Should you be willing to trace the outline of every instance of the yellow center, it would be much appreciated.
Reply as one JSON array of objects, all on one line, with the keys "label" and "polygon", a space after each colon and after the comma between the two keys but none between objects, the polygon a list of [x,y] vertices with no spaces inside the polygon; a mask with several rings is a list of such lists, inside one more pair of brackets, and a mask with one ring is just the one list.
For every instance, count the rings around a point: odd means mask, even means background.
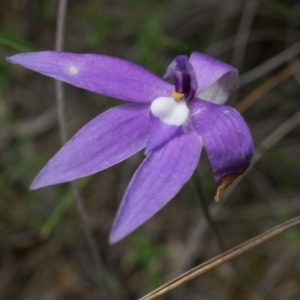
[{"label": "yellow center", "polygon": [[172,91],[172,95],[173,97],[176,101],[180,101],[184,96],[184,94],[180,93],[175,92],[177,91]]}]

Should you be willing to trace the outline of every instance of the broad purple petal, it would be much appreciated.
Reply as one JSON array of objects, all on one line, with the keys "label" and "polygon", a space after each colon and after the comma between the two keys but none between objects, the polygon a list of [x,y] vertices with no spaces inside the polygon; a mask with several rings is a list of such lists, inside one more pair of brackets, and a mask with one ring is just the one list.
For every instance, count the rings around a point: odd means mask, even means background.
[{"label": "broad purple petal", "polygon": [[110,237],[110,243],[115,243],[130,233],[146,221],[156,213],[174,197],[191,176],[198,163],[202,146],[202,139],[193,131],[184,134],[182,131],[166,144],[150,153],[136,172],[126,192],[116,218]]},{"label": "broad purple petal", "polygon": [[238,71],[233,67],[223,62],[201,53],[193,52],[190,57],[190,62],[194,69],[196,76],[198,85],[198,89],[196,93],[197,97],[210,102],[221,104],[225,103],[228,98],[235,87],[237,83],[238,77]]},{"label": "broad purple petal", "polygon": [[192,123],[195,129],[202,138],[209,159],[215,173],[216,182],[220,184],[222,180],[228,175],[242,173],[247,169],[251,161],[254,151],[252,137],[247,125],[241,115],[234,109],[228,106],[215,104],[195,98],[191,103],[192,119]]},{"label": "broad purple petal", "polygon": [[151,113],[150,115],[151,125],[151,131],[149,139],[147,143],[145,154],[147,155],[153,150],[161,146],[170,140],[171,138],[175,136],[177,132],[181,129],[181,126],[172,125],[164,123],[160,119],[156,117]]},{"label": "broad purple petal", "polygon": [[94,119],[82,128],[46,165],[41,171],[31,185],[31,189],[35,189],[51,185],[69,181],[93,174],[110,167],[129,157],[140,150],[145,147],[150,132],[149,109],[148,105],[144,104],[128,104],[113,108],[105,112]]},{"label": "broad purple petal", "polygon": [[39,52],[18,54],[7,58],[8,62],[18,64],[30,69],[51,77],[88,90],[118,99],[136,102],[149,102],[161,96],[171,96],[173,87],[169,84],[140,66],[122,59],[103,55],[89,54],[81,54],[61,53],[53,51],[45,51]]}]

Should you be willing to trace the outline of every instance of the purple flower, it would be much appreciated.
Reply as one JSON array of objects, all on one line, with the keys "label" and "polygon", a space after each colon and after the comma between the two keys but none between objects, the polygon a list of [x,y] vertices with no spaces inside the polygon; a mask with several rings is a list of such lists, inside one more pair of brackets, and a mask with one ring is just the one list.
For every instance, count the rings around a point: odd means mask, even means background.
[{"label": "purple flower", "polygon": [[236,85],[238,73],[232,66],[200,53],[192,53],[189,59],[185,56],[177,56],[166,70],[165,76],[174,80],[174,86],[152,74],[143,68],[130,62],[117,58],[102,55],[61,53],[46,51],[33,53],[17,54],[6,59],[10,62],[18,64],[46,75],[82,88],[108,96],[132,102],[112,108],[97,117],[86,125],[48,162],[35,179],[30,188],[34,189],[69,181],[93,174],[117,164],[144,148],[146,157],[134,175],[124,196],[110,235],[110,242],[115,243],[130,233],[150,218],[172,199],[189,179],[197,166],[203,145],[215,173],[216,182],[219,186],[216,198],[218,199],[229,184],[249,166],[254,150],[250,132],[242,117],[233,108],[223,105]]}]

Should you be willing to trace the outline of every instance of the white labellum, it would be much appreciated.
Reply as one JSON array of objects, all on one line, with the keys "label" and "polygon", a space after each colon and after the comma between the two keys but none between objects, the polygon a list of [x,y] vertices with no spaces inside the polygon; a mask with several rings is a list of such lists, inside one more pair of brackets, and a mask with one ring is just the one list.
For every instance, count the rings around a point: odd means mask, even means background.
[{"label": "white labellum", "polygon": [[153,115],[160,119],[163,122],[170,125],[174,125],[178,126],[182,125],[188,120],[189,114],[189,109],[185,101],[178,101],[180,102],[175,101],[173,97],[160,97],[156,99],[151,103],[150,109]]}]

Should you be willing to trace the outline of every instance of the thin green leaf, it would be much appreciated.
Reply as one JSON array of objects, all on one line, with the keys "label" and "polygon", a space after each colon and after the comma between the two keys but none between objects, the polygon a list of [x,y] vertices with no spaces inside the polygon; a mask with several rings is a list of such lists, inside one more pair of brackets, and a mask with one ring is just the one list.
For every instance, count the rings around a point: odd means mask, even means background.
[{"label": "thin green leaf", "polygon": [[[70,190],[61,200],[55,208],[51,215],[50,216],[43,225],[40,230],[40,235],[41,237],[46,239],[53,231],[59,222],[62,217],[73,202],[74,200],[74,196],[72,190]],[[88,184],[90,180],[89,178],[86,178],[79,181],[78,182],[79,189],[82,190]]]},{"label": "thin green leaf", "polygon": [[277,11],[297,21],[299,21],[300,19],[300,14],[294,9],[290,6],[279,0],[263,0],[264,3],[272,7],[273,8]]},{"label": "thin green leaf", "polygon": [[37,47],[28,43],[23,42],[16,39],[12,37],[0,30],[0,44],[7,46],[13,49],[18,51],[23,52],[37,51],[38,49]]}]

